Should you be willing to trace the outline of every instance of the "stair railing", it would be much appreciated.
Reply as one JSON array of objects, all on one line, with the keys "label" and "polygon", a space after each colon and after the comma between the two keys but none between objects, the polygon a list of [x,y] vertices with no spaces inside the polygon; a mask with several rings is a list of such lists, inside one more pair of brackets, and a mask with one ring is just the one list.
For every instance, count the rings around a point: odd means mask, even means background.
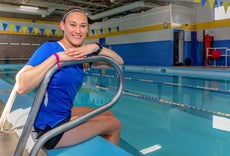
[{"label": "stair railing", "polygon": [[[67,62],[62,62],[61,67],[74,64],[86,63],[91,62],[101,61],[109,63],[115,70],[117,74],[118,80],[118,85],[116,94],[113,97],[109,102],[86,114],[76,119],[57,127],[53,129],[42,135],[34,145],[30,152],[30,156],[36,156],[43,145],[44,143],[53,137],[73,128],[83,123],[101,113],[109,109],[115,105],[115,104],[119,99],[122,94],[123,88],[123,74],[120,67],[115,61],[110,58],[103,56],[91,56],[93,57],[88,57],[82,60],[71,61]],[[38,112],[42,101],[44,96],[49,82],[52,75],[57,71],[58,67],[56,65],[50,69],[41,83],[37,93],[25,124],[14,154],[14,156],[21,156],[23,153],[28,139],[34,123]]]}]

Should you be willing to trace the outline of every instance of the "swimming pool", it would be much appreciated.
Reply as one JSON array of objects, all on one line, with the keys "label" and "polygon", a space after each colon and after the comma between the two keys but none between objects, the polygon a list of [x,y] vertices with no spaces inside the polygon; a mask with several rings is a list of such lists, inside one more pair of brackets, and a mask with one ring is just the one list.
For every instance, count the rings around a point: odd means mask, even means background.
[{"label": "swimming pool", "polygon": [[[224,156],[230,154],[229,126],[230,110],[230,102],[229,98],[230,94],[230,77],[228,77],[228,70],[216,70],[216,71],[204,69],[153,67],[143,67],[128,66],[123,67],[125,83],[123,94],[118,103],[111,109],[120,120],[122,124],[122,129],[121,138],[130,144],[136,149],[144,153],[148,156],[165,156],[172,155],[195,156],[193,155]],[[107,102],[114,93],[116,82],[113,70],[109,69],[92,69],[87,71],[87,75],[83,86],[80,93],[76,97],[75,105],[88,105],[96,107]],[[0,72],[1,79],[4,79],[11,83],[14,82],[8,76],[13,78],[17,69],[11,68]]]}]

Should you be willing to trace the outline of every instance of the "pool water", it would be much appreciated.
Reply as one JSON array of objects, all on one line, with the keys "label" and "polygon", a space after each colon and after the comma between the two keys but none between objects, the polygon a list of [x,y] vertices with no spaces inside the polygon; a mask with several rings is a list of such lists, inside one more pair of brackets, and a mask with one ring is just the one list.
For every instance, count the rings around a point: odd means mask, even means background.
[{"label": "pool water", "polygon": [[[147,153],[148,156],[154,156],[158,155],[162,156],[175,155],[192,156],[197,155],[220,156],[229,155],[230,135],[229,131],[217,129],[213,128],[213,116],[220,116],[229,119],[230,115],[230,82],[227,80],[212,78],[193,77],[169,75],[138,73],[124,71],[125,85],[123,95],[119,101],[112,109],[115,114],[122,123],[122,130],[121,137],[133,146],[140,151],[146,148],[160,145],[161,149]],[[110,71],[104,75],[97,76],[98,71],[93,70],[88,72],[88,76],[81,92],[77,96],[76,104],[85,105],[86,103],[97,106],[108,101],[112,95],[116,85],[116,78],[112,77],[113,73]],[[97,88],[91,87],[96,85],[101,86]],[[89,88],[92,91],[88,92]]]},{"label": "pool water", "polygon": [[[123,94],[118,102],[112,109],[114,113],[121,122],[122,126],[121,138],[127,142],[139,151],[148,148],[147,152],[143,155],[152,156],[206,156],[223,156],[230,155],[230,134],[229,129],[213,128],[214,121],[213,117],[217,116],[227,120],[224,124],[227,126],[229,124],[230,112],[230,78],[218,79],[215,76],[215,70],[211,72],[214,76],[203,77],[198,75],[191,77],[187,75],[175,74],[168,74],[159,70],[161,72],[138,72],[130,70],[124,70],[124,89]],[[84,84],[76,97],[74,105],[85,105],[95,107],[101,106],[109,101],[115,93],[117,84],[117,80],[114,71],[110,69],[106,70],[96,69],[92,69],[87,72]],[[12,79],[15,75],[16,69],[15,72],[11,71],[7,72],[0,72],[0,78],[5,80],[10,83],[14,83]]]}]

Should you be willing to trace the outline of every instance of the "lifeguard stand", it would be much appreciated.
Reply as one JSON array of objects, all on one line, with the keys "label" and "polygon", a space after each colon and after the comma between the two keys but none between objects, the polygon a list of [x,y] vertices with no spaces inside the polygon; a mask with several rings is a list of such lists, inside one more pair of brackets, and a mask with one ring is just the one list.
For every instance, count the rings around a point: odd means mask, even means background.
[{"label": "lifeguard stand", "polygon": [[214,60],[214,64],[213,64],[216,68],[217,64],[217,60],[221,57],[221,50],[212,50],[211,54],[211,58]]}]

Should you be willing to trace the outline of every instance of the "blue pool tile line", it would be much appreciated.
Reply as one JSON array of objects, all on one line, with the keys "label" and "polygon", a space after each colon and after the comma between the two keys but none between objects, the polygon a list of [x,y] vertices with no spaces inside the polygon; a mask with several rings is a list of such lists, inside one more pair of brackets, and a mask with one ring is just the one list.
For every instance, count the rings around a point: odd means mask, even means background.
[{"label": "blue pool tile line", "polygon": [[194,67],[196,68],[188,67],[165,67],[147,66],[122,66],[122,70],[125,71],[140,73],[156,73],[166,75],[177,75],[195,77],[204,77],[211,78],[209,77],[221,79],[230,80],[230,69],[225,68],[227,69],[209,68],[204,68]]}]

